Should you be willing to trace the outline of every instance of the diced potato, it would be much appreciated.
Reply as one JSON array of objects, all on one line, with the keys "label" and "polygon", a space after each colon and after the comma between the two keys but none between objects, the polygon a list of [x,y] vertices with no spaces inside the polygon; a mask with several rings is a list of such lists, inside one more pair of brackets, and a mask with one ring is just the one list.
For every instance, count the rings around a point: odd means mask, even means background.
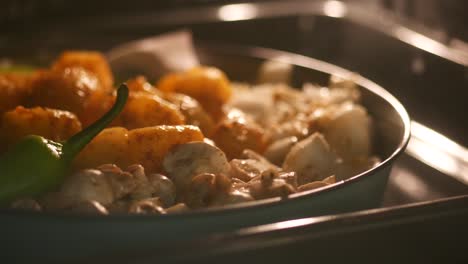
[{"label": "diced potato", "polygon": [[263,129],[250,119],[238,110],[231,110],[223,121],[219,123],[214,132],[212,138],[216,145],[224,151],[229,159],[240,158],[244,149],[250,149],[258,153],[263,153],[266,146]]},{"label": "diced potato", "polygon": [[46,70],[38,72],[32,82],[31,95],[28,101],[28,106],[40,106],[70,111],[74,113],[81,113],[86,106],[90,97],[101,89],[97,77],[92,73],[80,67],[73,67],[54,71]]},{"label": "diced potato", "polygon": [[105,91],[111,91],[113,86],[113,76],[109,65],[104,56],[100,52],[90,51],[67,51],[62,53],[58,59],[55,62],[52,67],[54,71],[58,70],[60,71],[70,67],[81,67],[92,73],[96,75],[101,85]]},{"label": "diced potato", "polygon": [[212,118],[200,105],[197,100],[187,95],[176,93],[166,93],[164,96],[165,99],[174,104],[178,107],[185,118],[186,124],[198,126],[201,130],[205,136],[209,137],[214,130],[215,124]]},{"label": "diced potato", "polygon": [[219,69],[212,67],[195,67],[188,71],[180,74],[169,74],[162,78],[158,83],[157,88],[165,92],[176,92],[186,94],[196,99],[203,107],[215,120],[219,120],[223,116],[222,107],[229,99],[231,97],[232,91],[229,81],[224,73]]},{"label": "diced potato", "polygon": [[104,164],[115,164],[123,169],[131,164],[128,159],[128,151],[129,145],[128,130],[122,127],[113,127],[105,129],[94,138],[79,154],[75,159],[72,166],[78,169],[85,169],[94,168]]},{"label": "diced potato", "polygon": [[150,84],[144,76],[138,76],[134,78],[127,80],[126,83],[131,93],[132,92],[145,92],[151,94],[162,95],[161,91],[157,90],[154,86]]},{"label": "diced potato", "polygon": [[129,145],[128,158],[134,163],[142,164],[147,173],[160,172],[163,158],[170,148],[176,145],[194,141],[202,141],[204,137],[198,127],[187,125],[181,126],[159,126],[149,127],[131,130],[129,133]]},{"label": "diced potato", "polygon": [[69,112],[39,107],[31,108],[26,108],[19,106],[13,110],[6,112],[3,116],[1,130],[3,140],[6,145],[11,145],[17,142],[24,136],[34,134],[56,141],[61,141],[67,139],[81,130],[81,123],[75,115]]},{"label": "diced potato", "polygon": [[[81,112],[77,113],[78,117],[82,123],[83,127],[86,127],[98,120],[101,117],[109,110],[110,110],[113,105],[115,101],[115,95],[111,94],[104,93],[98,92],[91,95],[87,101],[87,103],[84,107]],[[120,121],[117,117],[111,124],[110,126],[122,126]]]},{"label": "diced potato", "polygon": [[31,77],[30,75],[9,73],[2,73],[0,76],[0,114],[12,109],[19,105],[24,105],[26,98],[30,91],[30,85]]},{"label": "diced potato", "polygon": [[176,106],[166,101],[157,95],[153,95],[143,92],[132,92],[122,112],[118,118],[123,126],[128,129],[132,129],[160,125],[181,125],[185,123],[185,119]]}]

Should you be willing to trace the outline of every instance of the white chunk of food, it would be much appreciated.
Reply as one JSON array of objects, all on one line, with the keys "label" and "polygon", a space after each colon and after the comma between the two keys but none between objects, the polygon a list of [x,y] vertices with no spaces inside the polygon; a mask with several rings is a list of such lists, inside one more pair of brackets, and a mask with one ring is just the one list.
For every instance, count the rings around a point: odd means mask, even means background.
[{"label": "white chunk of food", "polygon": [[290,137],[288,137],[277,140],[268,146],[264,153],[264,156],[271,162],[276,165],[281,166],[286,156],[289,152],[292,147],[298,142],[298,138],[294,136]]},{"label": "white chunk of food", "polygon": [[175,184],[179,192],[184,191],[189,185],[193,177],[199,174],[204,173],[222,174],[227,175],[229,174],[230,166],[223,151],[216,147],[204,142],[193,142],[179,145],[170,150],[165,156],[163,160],[163,167]]},{"label": "white chunk of food", "polygon": [[294,145],[291,150],[287,155],[283,164],[283,169],[286,171],[296,171],[298,179],[298,184],[301,185],[314,181],[321,180],[333,174],[333,170],[336,160],[336,156],[332,153],[328,144],[323,136],[319,133],[315,133]]},{"label": "white chunk of food", "polygon": [[333,150],[335,150],[338,155],[346,161],[349,161],[357,159],[366,159],[369,157],[371,148],[371,139],[370,118],[363,107],[355,104],[348,103],[342,105],[336,112],[330,121],[325,126],[324,131],[324,135]]}]

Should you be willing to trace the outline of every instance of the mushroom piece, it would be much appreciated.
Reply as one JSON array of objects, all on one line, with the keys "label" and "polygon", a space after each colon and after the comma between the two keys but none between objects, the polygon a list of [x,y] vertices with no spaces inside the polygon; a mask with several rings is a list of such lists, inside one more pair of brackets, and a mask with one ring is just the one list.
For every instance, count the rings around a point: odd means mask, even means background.
[{"label": "mushroom piece", "polygon": [[254,198],[247,192],[245,192],[237,190],[233,190],[225,194],[217,196],[212,202],[213,207],[214,206],[222,206],[232,204],[247,202],[254,201]]},{"label": "mushroom piece", "polygon": [[371,142],[371,138],[370,119],[365,109],[361,106],[350,103],[346,103],[341,105],[332,118],[325,127],[324,134],[332,149],[334,149],[338,155],[346,161],[350,161],[356,159],[366,159],[370,156]]},{"label": "mushroom piece", "polygon": [[137,186],[136,178],[132,173],[122,171],[119,167],[113,164],[105,164],[98,167],[98,168],[108,179],[112,189],[115,199],[119,199],[127,195],[133,191]]},{"label": "mushroom piece", "polygon": [[153,188],[148,183],[148,179],[145,174],[145,171],[143,166],[139,164],[135,164],[128,167],[127,171],[133,175],[134,179],[135,189],[131,192],[130,197],[135,200],[139,200],[152,197]]},{"label": "mushroom piece", "polygon": [[264,172],[261,176],[254,179],[249,183],[249,189],[250,195],[256,199],[262,199],[274,197],[280,197],[285,198],[290,194],[295,193],[294,187],[287,183],[284,179],[278,178],[277,172],[269,170]]},{"label": "mushroom piece", "polygon": [[324,179],[326,177],[332,175],[336,161],[336,157],[333,152],[331,152],[330,148],[324,137],[319,133],[315,133],[296,144],[287,155],[283,164],[283,169],[286,171],[295,171],[297,174],[299,186],[311,182]]},{"label": "mushroom piece", "polygon": [[279,171],[280,168],[271,163],[266,159],[262,156],[254,151],[247,149],[243,151],[242,156],[247,159],[234,159],[230,161],[231,169],[231,174],[232,178],[236,178],[247,182],[256,177],[262,174],[264,171],[269,170]]},{"label": "mushroom piece", "polygon": [[166,207],[172,206],[175,202],[176,198],[176,188],[173,182],[167,177],[163,175],[159,174],[150,174],[148,177],[149,186],[153,189],[152,194],[153,197],[159,197],[163,206]]},{"label": "mushroom piece", "polygon": [[79,202],[81,203],[75,205],[70,208],[69,212],[77,214],[82,214],[103,215],[108,215],[109,213],[108,211],[103,205],[96,201],[85,201],[83,202]]},{"label": "mushroom piece", "polygon": [[137,201],[131,204],[129,208],[129,213],[140,214],[164,214],[166,213],[162,206],[161,202],[159,198],[148,198],[150,199],[145,199]]},{"label": "mushroom piece", "polygon": [[208,173],[228,175],[230,167],[225,155],[220,149],[204,142],[193,142],[179,145],[170,150],[165,156],[163,160],[163,167],[175,184],[178,192],[183,193],[188,187],[195,176],[202,173]]},{"label": "mushroom piece", "polygon": [[105,206],[111,204],[115,199],[112,186],[105,173],[99,170],[93,169],[87,169],[75,173],[66,178],[59,191],[55,193],[51,193],[44,197],[42,204],[45,207],[51,209],[62,209],[69,208],[76,205],[90,201],[94,201]]},{"label": "mushroom piece", "polygon": [[204,207],[211,206],[216,198],[220,196],[224,196],[230,192],[231,186],[231,180],[227,176],[220,174],[203,173],[193,178],[187,191],[184,199],[187,205],[192,208],[199,208]]},{"label": "mushroom piece", "polygon": [[268,146],[264,153],[264,156],[271,162],[276,165],[281,166],[286,156],[292,147],[298,142],[298,138],[294,136],[290,137],[288,137],[280,139],[274,142]]}]

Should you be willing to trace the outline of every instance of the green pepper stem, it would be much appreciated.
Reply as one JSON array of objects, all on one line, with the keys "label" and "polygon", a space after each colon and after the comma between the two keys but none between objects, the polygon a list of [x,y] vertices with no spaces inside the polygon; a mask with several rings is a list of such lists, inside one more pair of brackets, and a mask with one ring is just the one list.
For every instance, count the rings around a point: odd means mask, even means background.
[{"label": "green pepper stem", "polygon": [[111,109],[103,116],[98,120],[91,125],[75,135],[65,142],[63,146],[62,159],[67,162],[71,162],[76,155],[98,134],[112,122],[113,120],[123,109],[127,100],[129,92],[127,85],[124,83],[120,85],[117,91],[117,96],[116,101]]}]

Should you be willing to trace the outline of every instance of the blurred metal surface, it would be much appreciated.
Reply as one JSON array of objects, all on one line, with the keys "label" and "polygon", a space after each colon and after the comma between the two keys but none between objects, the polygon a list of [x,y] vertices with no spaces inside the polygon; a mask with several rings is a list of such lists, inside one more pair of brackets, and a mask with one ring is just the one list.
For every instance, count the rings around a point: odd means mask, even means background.
[{"label": "blurred metal surface", "polygon": [[242,229],[232,233],[217,234],[198,240],[176,245],[168,244],[164,246],[138,252],[116,252],[115,255],[97,256],[91,259],[79,260],[75,263],[135,263],[139,264],[152,263],[272,263],[296,262],[341,263],[345,260],[350,263],[465,263],[468,258],[464,249],[468,239],[468,229],[465,223],[468,219],[468,196],[461,196],[428,203],[421,203],[384,209],[378,209],[346,214],[300,219]]}]

